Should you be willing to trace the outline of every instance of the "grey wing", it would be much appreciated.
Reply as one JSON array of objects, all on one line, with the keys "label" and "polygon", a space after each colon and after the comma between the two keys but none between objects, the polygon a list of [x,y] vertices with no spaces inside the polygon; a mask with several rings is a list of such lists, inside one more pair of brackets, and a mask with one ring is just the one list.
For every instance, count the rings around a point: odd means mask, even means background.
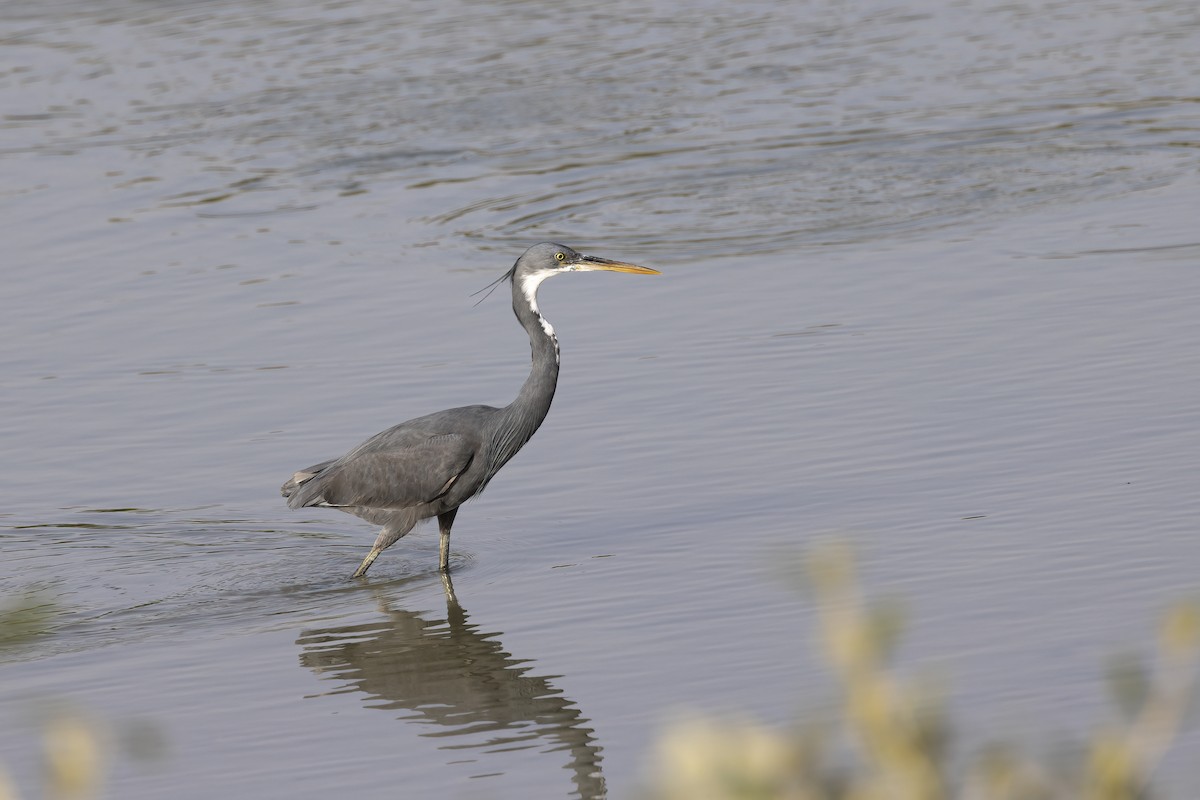
[{"label": "grey wing", "polygon": [[432,502],[446,493],[470,466],[476,451],[476,443],[459,434],[440,434],[402,441],[374,443],[372,447],[361,447],[341,459],[316,466],[323,468],[306,478],[307,469],[292,478],[297,484],[287,499],[290,508],[318,505],[382,508],[404,508]]}]

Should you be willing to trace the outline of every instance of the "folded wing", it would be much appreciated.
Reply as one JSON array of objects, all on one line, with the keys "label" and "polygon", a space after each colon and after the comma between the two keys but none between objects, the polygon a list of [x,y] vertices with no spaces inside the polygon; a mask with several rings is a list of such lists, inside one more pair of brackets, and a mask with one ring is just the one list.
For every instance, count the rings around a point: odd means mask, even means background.
[{"label": "folded wing", "polygon": [[473,441],[460,434],[402,435],[397,431],[389,438],[376,437],[340,459],[322,463],[296,473],[281,489],[291,508],[319,505],[352,507],[398,509],[431,503],[447,493],[470,467],[477,449]]}]

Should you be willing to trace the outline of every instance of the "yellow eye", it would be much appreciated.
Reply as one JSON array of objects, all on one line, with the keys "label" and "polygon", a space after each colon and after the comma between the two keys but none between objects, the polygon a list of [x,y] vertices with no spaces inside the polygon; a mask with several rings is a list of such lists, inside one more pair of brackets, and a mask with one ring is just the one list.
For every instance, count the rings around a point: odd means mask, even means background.
[{"label": "yellow eye", "polygon": [[565,260],[565,254],[562,252],[557,252],[555,256],[556,260],[560,261],[560,262]]}]

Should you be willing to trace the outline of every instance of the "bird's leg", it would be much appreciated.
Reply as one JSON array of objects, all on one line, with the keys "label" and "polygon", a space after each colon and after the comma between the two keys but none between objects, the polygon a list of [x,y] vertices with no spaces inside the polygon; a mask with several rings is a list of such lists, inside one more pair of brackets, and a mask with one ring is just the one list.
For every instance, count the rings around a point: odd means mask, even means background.
[{"label": "bird's leg", "polygon": [[401,536],[408,533],[408,529],[399,530],[386,525],[376,538],[376,542],[371,547],[371,551],[354,572],[352,577],[359,578],[365,575],[379,555],[396,543]]},{"label": "bird's leg", "polygon": [[444,574],[449,574],[449,544],[451,528],[457,512],[457,507],[444,513],[438,515],[439,531],[440,535],[439,550],[439,570]]},{"label": "bird's leg", "polygon": [[377,557],[382,552],[382,548],[374,545],[352,577],[358,578],[363,576]]}]

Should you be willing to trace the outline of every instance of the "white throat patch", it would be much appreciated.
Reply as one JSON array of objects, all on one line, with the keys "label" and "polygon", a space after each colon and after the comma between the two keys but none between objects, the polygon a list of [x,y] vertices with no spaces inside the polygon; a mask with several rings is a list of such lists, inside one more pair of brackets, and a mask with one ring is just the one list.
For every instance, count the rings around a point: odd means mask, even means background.
[{"label": "white throat patch", "polygon": [[522,293],[537,317],[542,328],[548,337],[553,341],[556,363],[559,363],[559,346],[555,332],[549,321],[543,317],[538,306],[536,296],[537,289],[544,280],[556,274],[558,270],[543,270],[525,275],[520,281],[520,286]]}]

